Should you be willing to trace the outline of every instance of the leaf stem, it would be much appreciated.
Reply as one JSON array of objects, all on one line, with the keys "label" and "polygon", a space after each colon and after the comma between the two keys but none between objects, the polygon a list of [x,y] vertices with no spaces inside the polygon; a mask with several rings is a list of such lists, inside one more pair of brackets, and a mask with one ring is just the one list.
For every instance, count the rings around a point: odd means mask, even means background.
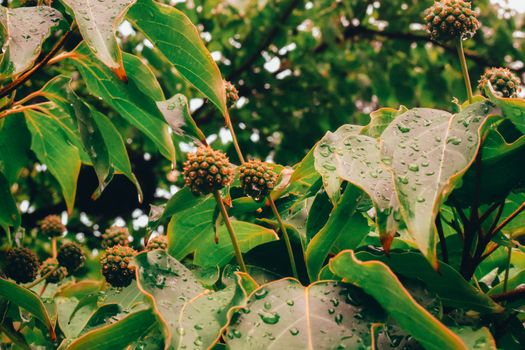
[{"label": "leaf stem", "polygon": [[443,226],[441,220],[441,216],[438,212],[438,214],[435,221],[438,234],[440,241],[441,250],[443,262],[447,263],[448,265],[448,251],[444,233]]},{"label": "leaf stem", "polygon": [[464,80],[466,88],[469,103],[472,103],[473,99],[473,94],[468,69],[466,60],[463,45],[463,43],[461,39],[459,39],[456,44],[458,54],[461,66],[462,73]]},{"label": "leaf stem", "polygon": [[272,210],[278,221],[285,243],[289,258],[292,271],[295,278],[299,280],[299,276],[297,270],[295,261],[293,251],[289,237],[286,227],[271,195],[268,195],[268,200],[270,204]]},{"label": "leaf stem", "polygon": [[216,201],[219,206],[220,210],[231,240],[234,250],[237,261],[240,267],[242,272],[246,272],[247,274],[247,269],[243,259],[241,251],[233,228],[227,211],[224,205],[221,194],[220,194],[219,190],[215,190],[213,193]]},{"label": "leaf stem", "polygon": [[506,264],[506,268],[504,277],[503,288],[503,293],[507,292],[508,281],[509,277],[510,265],[511,261],[512,247],[509,246],[508,248],[508,252]]},{"label": "leaf stem", "polygon": [[55,260],[57,256],[57,244],[56,237],[53,237],[52,240],[52,256]]},{"label": "leaf stem", "polygon": [[13,245],[13,243],[11,231],[9,226],[6,226],[5,228],[8,242],[8,246],[10,249]]},{"label": "leaf stem", "polygon": [[57,270],[61,267],[57,264],[56,266],[44,275],[32,282],[31,283],[24,286],[25,288],[30,289],[37,285],[41,282],[46,279]]},{"label": "leaf stem", "polygon": [[239,159],[241,163],[241,164],[245,162],[245,160],[242,152],[238,143],[238,142],[234,128],[228,111],[226,111],[225,120],[227,126],[231,134],[233,143]]},{"label": "leaf stem", "polygon": [[525,210],[525,202],[523,202],[517,209],[506,218],[493,230],[490,233],[491,236],[495,235],[496,233],[500,231],[518,215],[524,210]]}]

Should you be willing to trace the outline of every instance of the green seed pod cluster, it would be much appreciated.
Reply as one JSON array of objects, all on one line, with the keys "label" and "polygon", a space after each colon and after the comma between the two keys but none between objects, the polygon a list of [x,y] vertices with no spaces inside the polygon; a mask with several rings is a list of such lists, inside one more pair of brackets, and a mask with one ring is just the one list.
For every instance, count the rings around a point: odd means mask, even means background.
[{"label": "green seed pod cluster", "polygon": [[66,268],[68,273],[71,273],[77,270],[85,263],[86,257],[81,248],[78,244],[74,243],[66,243],[60,247],[57,257],[57,259],[60,265]]},{"label": "green seed pod cluster", "polygon": [[478,87],[483,94],[485,94],[485,89],[488,82],[490,82],[494,90],[498,93],[503,97],[508,98],[516,98],[520,91],[520,82],[519,78],[514,75],[509,69],[505,68],[491,68],[486,71],[482,76],[478,83]]},{"label": "green seed pod cluster", "polygon": [[214,150],[209,147],[199,147],[195,153],[188,153],[187,160],[183,165],[183,174],[186,184],[195,195],[204,194],[208,194],[220,189],[230,184],[232,180],[233,170],[232,166],[228,158],[223,152]]},{"label": "green seed pod cluster", "polygon": [[42,264],[40,271],[40,276],[42,277],[48,274],[51,270],[56,270],[50,274],[46,279],[47,282],[52,283],[58,283],[67,276],[67,271],[65,267],[59,266],[57,259],[51,258],[47,258]]},{"label": "green seed pod cluster", "polygon": [[52,238],[61,236],[66,231],[66,227],[62,223],[60,216],[56,215],[49,215],[43,219],[40,223],[40,228],[41,232],[48,236]]},{"label": "green seed pod cluster", "polygon": [[32,281],[36,278],[40,264],[39,260],[35,253],[29,249],[21,247],[22,248],[12,248],[7,251],[6,256],[4,273],[5,271],[6,276],[12,279],[18,283],[27,283]]},{"label": "green seed pod cluster", "polygon": [[246,162],[239,167],[239,176],[242,187],[246,195],[250,196],[256,200],[260,200],[267,196],[275,187],[278,175],[267,165],[259,160],[251,160]]},{"label": "green seed pod cluster", "polygon": [[477,19],[477,13],[471,9],[471,2],[462,0],[442,0],[436,2],[429,8],[425,12],[425,20],[427,24],[427,30],[430,32],[432,39],[441,42],[448,42],[454,40],[465,40],[473,37],[481,25]]},{"label": "green seed pod cluster", "polygon": [[227,104],[228,106],[232,106],[239,100],[239,96],[238,91],[235,86],[229,81],[224,81],[224,85],[226,96]]},{"label": "green seed pod cluster", "polygon": [[168,242],[167,237],[163,235],[159,235],[149,239],[146,248],[147,251],[157,250],[155,249],[167,250]]},{"label": "green seed pod cluster", "polygon": [[127,287],[135,277],[135,267],[130,265],[132,258],[136,255],[136,251],[130,247],[117,245],[113,247],[108,248],[102,256],[100,260],[102,267],[102,272],[107,282],[114,287]]},{"label": "green seed pod cluster", "polygon": [[108,228],[102,236],[102,246],[106,249],[117,245],[126,246],[129,244],[129,230],[125,227],[111,226],[113,227]]}]

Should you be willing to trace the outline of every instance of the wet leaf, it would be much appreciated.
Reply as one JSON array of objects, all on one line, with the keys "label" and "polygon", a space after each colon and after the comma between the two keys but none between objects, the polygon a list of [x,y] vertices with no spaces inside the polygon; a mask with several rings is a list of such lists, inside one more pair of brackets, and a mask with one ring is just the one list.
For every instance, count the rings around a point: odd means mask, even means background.
[{"label": "wet leaf", "polygon": [[81,34],[87,45],[97,58],[113,71],[122,80],[126,80],[126,73],[122,61],[122,54],[115,37],[115,32],[127,11],[137,0],[61,0],[73,13]]},{"label": "wet leaf", "polygon": [[375,138],[379,138],[384,130],[397,116],[402,114],[408,110],[405,106],[401,106],[398,110],[391,108],[381,108],[371,113],[370,114],[370,122],[362,129],[361,134],[367,135]]},{"label": "wet leaf", "polygon": [[479,147],[480,132],[489,116],[497,112],[490,102],[474,103],[458,114],[453,115],[447,112],[423,108],[413,109],[399,116],[386,128],[381,137],[381,159],[393,172],[396,191],[400,202],[402,215],[409,232],[422,252],[433,265],[437,267],[436,250],[436,234],[434,222],[439,206],[459,183],[462,176],[473,162]]},{"label": "wet leaf", "polygon": [[204,144],[206,143],[206,137],[196,124],[190,113],[187,99],[183,94],[178,94],[165,101],[157,101],[157,105],[167,122],[175,133],[181,135],[187,135]]},{"label": "wet leaf", "polygon": [[315,169],[322,177],[325,190],[335,207],[340,197],[340,193],[341,179],[336,171],[336,152],[336,146],[341,140],[346,138],[351,135],[357,135],[362,131],[362,126],[359,126],[347,124],[340,127],[334,132],[327,132],[314,148]]},{"label": "wet leaf", "polygon": [[304,287],[295,279],[287,278],[265,284],[261,286],[251,294],[245,307],[239,311],[233,321],[227,329],[225,339],[230,349],[282,349],[286,348],[295,349],[364,349],[370,340],[369,324],[371,320],[366,311],[366,306],[358,303],[352,298],[347,288],[333,281],[321,281]]},{"label": "wet leaf", "polygon": [[10,9],[0,6],[0,24],[3,28],[6,39],[3,48],[5,57],[2,59],[8,59],[10,68],[7,72],[2,72],[2,74],[13,75],[17,75],[23,72],[32,66],[35,60],[41,52],[42,45],[46,38],[51,34],[52,28],[56,27],[63,17],[59,11],[48,6],[24,7]]},{"label": "wet leaf", "polygon": [[156,2],[152,0],[138,0],[128,13],[127,17],[163,54],[177,69],[181,75],[185,78],[216,105],[223,115],[228,116],[224,86],[220,71],[204,44],[196,28],[186,15],[174,7]]},{"label": "wet leaf", "polygon": [[509,118],[512,122],[521,132],[521,133],[525,134],[525,100],[520,98],[505,98],[497,96],[493,88],[489,83],[485,91],[487,95],[491,101],[501,108],[504,117]]},{"label": "wet leaf", "polygon": [[383,246],[387,252],[399,226],[400,215],[399,214],[399,203],[395,190],[391,172],[387,170],[382,162],[378,142],[374,138],[363,135],[351,135],[339,140],[335,146],[335,155],[337,174],[343,179],[362,189],[368,194],[372,201],[375,209],[376,229],[378,232]]},{"label": "wet leaf", "polygon": [[399,326],[409,333],[427,349],[445,350],[468,349],[467,345],[460,338],[414,300],[414,299],[401,283],[393,272],[384,264],[378,261],[361,262],[356,258],[353,251],[349,250],[340,253],[330,261],[330,269],[337,275],[343,278],[344,282],[355,284],[361,288],[368,294],[374,297],[389,314],[395,319]]}]

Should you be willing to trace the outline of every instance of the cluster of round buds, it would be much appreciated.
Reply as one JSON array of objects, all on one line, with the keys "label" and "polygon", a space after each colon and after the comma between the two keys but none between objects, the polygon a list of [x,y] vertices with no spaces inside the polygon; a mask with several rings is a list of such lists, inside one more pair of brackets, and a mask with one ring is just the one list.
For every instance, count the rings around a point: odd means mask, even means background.
[{"label": "cluster of round buds", "polygon": [[214,150],[212,148],[203,146],[198,148],[196,152],[187,154],[187,160],[183,165],[183,174],[186,184],[195,195],[208,194],[220,189],[228,185],[232,182],[233,168],[228,158],[223,152]]},{"label": "cluster of round buds", "polygon": [[471,9],[471,2],[462,0],[442,0],[436,2],[429,8],[425,12],[425,20],[427,23],[427,29],[430,33],[432,38],[437,41],[446,42],[453,40],[463,40],[471,38],[481,26],[477,18],[477,13]]},{"label": "cluster of round buds", "polygon": [[229,81],[224,81],[224,85],[226,96],[227,104],[228,106],[232,106],[239,100],[239,96],[238,91],[234,85]]},{"label": "cluster of round buds", "polygon": [[239,176],[242,187],[246,195],[250,196],[256,200],[260,200],[267,196],[275,187],[278,175],[267,165],[259,160],[251,160],[246,162],[239,167]]},{"label": "cluster of round buds", "polygon": [[102,272],[107,282],[114,287],[127,287],[135,277],[135,267],[130,265],[132,258],[138,253],[130,247],[117,245],[113,247],[108,248],[102,256],[100,260],[102,267]]},{"label": "cluster of round buds", "polygon": [[167,237],[163,235],[159,235],[149,239],[146,248],[147,251],[157,250],[155,249],[167,250],[168,242]]},{"label": "cluster of round buds", "polygon": [[27,283],[32,281],[36,278],[40,264],[39,260],[35,253],[29,249],[21,247],[23,248],[13,248],[8,250],[6,254],[5,265],[4,271],[7,277],[11,278],[18,283]]},{"label": "cluster of round buds", "polygon": [[106,249],[117,245],[126,246],[129,244],[129,230],[125,227],[111,226],[113,227],[108,228],[102,236],[102,246]]},{"label": "cluster of round buds", "polygon": [[482,76],[478,83],[478,87],[483,94],[485,94],[485,89],[489,81],[490,82],[494,90],[498,93],[503,97],[508,98],[513,98],[517,97],[520,91],[520,82],[519,78],[514,75],[509,69],[505,68],[491,68],[486,71]]},{"label": "cluster of round buds", "polygon": [[62,223],[60,216],[56,215],[49,215],[44,218],[40,223],[40,228],[41,232],[50,237],[58,237],[62,235],[66,231],[66,227]]},{"label": "cluster of round buds", "polygon": [[[47,275],[46,281],[50,283],[57,283],[67,276],[67,271],[65,267],[60,266],[57,260],[53,258],[47,258],[42,264],[40,271],[40,276],[42,277]],[[52,273],[48,275],[52,270]]]},{"label": "cluster of round buds", "polygon": [[60,265],[66,268],[68,273],[71,273],[77,270],[85,263],[86,257],[81,248],[78,244],[74,243],[66,243],[60,247],[57,257],[57,259]]}]

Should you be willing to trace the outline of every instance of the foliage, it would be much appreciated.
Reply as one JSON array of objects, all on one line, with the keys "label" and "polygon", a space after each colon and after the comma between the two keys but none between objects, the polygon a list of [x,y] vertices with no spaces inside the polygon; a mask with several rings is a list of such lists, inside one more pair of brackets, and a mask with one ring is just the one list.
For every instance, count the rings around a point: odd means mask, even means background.
[{"label": "foliage", "polygon": [[[424,11],[433,1],[315,1],[188,1],[175,5],[153,0],[25,1],[9,1],[0,13],[3,48],[0,66],[0,269],[0,348],[69,349],[264,349],[269,348],[350,349],[505,349],[524,348],[525,191],[522,161],[525,154],[525,100],[520,98],[517,73],[522,73],[523,54],[519,40],[520,16],[512,16],[487,1],[476,2],[477,20],[457,33],[448,29],[446,41],[433,42],[423,28],[437,10]],[[479,93],[473,94],[470,78],[506,61],[512,70],[481,78]],[[445,0],[433,7],[461,5],[452,22],[476,17],[466,1]],[[438,21],[449,20],[440,9]]]}]

